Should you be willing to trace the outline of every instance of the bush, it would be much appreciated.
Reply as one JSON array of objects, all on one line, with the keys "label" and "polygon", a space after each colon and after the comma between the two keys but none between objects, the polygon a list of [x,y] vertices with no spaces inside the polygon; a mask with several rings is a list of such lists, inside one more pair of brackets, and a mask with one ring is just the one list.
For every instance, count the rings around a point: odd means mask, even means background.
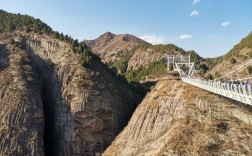
[{"label": "bush", "polygon": [[231,64],[235,64],[236,62],[236,58],[235,60],[232,56],[232,59],[231,57],[229,61]]},{"label": "bush", "polygon": [[205,78],[207,79],[205,80],[213,80],[213,78],[212,74],[208,73],[210,74],[207,74]]},{"label": "bush", "polygon": [[173,63],[170,63],[169,66],[169,71],[173,71]]},{"label": "bush", "polygon": [[214,74],[214,78],[217,79],[215,78],[220,78],[221,76],[221,74],[216,71]]},{"label": "bush", "polygon": [[208,69],[209,71],[209,69],[206,64],[201,64],[199,67],[201,74],[204,75],[205,74]]},{"label": "bush", "polygon": [[13,45],[15,44],[15,40],[13,38],[10,40],[10,44]]},{"label": "bush", "polygon": [[[245,71],[246,75],[248,71],[249,75],[250,74],[252,73],[252,66],[250,65],[247,67],[246,67]],[[247,71],[246,70],[247,68]]]},{"label": "bush", "polygon": [[249,59],[250,58],[252,58],[252,51],[248,52]]}]

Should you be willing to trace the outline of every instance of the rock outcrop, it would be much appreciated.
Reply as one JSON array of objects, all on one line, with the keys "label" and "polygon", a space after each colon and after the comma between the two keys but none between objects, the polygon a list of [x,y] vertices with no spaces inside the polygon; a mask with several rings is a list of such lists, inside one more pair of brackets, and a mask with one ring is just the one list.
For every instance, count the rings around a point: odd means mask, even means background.
[{"label": "rock outcrop", "polygon": [[[17,31],[6,38],[1,40],[4,44],[9,44],[9,39],[14,38],[16,42],[13,46],[2,46],[1,57],[1,73],[0,71],[1,84],[0,115],[1,113],[0,153],[4,155],[20,154],[29,155],[44,155],[45,148],[45,155],[96,155],[103,152],[128,121],[135,107],[140,100],[139,96],[115,79],[109,71],[99,62],[94,61],[89,68],[83,68],[79,62],[79,55],[72,52],[69,44],[46,35],[30,34]],[[24,40],[20,38],[23,35]],[[10,154],[5,152],[11,152]]]},{"label": "rock outcrop", "polygon": [[237,102],[229,100],[225,98],[205,91],[181,82],[179,81],[163,81],[157,83],[150,93],[145,98],[135,111],[128,125],[116,138],[112,145],[102,154],[105,156],[131,156],[142,155],[146,156],[165,155],[235,155],[251,155],[252,151],[252,112],[245,108]]}]

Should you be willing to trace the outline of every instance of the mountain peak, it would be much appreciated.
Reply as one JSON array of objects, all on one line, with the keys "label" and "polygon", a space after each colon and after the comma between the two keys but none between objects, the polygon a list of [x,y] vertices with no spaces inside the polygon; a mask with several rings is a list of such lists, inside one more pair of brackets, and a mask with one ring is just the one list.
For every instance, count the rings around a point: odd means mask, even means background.
[{"label": "mountain peak", "polygon": [[96,40],[99,39],[112,40],[116,35],[110,32],[107,32],[101,35],[101,36],[96,39]]},{"label": "mountain peak", "polygon": [[129,34],[121,34],[117,35],[110,32],[106,32],[99,37],[94,40],[84,40],[84,43],[90,47],[96,53],[106,62],[112,61],[113,62],[118,60],[122,57],[124,53],[136,46],[140,44],[146,44],[148,45],[149,43],[133,35]]}]

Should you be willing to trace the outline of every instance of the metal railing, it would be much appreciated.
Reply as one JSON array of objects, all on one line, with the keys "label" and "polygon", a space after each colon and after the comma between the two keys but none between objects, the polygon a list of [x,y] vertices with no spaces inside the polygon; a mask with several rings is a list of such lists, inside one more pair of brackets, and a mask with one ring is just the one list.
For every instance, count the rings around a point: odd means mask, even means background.
[{"label": "metal railing", "polygon": [[246,86],[241,84],[237,84],[224,82],[216,81],[208,81],[200,79],[184,77],[181,77],[182,81],[187,83],[193,85],[197,87],[214,93],[230,98],[246,104],[252,105],[251,86],[249,85]]}]

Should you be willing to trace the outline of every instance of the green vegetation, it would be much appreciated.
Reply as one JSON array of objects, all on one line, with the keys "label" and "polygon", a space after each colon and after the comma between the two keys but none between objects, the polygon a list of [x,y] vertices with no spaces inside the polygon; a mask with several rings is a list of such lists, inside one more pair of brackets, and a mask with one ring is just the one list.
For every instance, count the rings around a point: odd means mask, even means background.
[{"label": "green vegetation", "polygon": [[206,80],[213,80],[213,78],[212,74],[209,73],[205,76]]},{"label": "green vegetation", "polygon": [[13,45],[15,44],[15,40],[13,38],[10,40],[10,44]]},{"label": "green vegetation", "polygon": [[214,74],[214,79],[220,78],[221,76],[221,74],[216,71]]},{"label": "green vegetation", "polygon": [[173,68],[173,63],[170,63],[168,69],[169,71],[173,71],[174,67]]},{"label": "green vegetation", "polygon": [[157,61],[155,62],[150,62],[148,65],[142,66],[135,70],[131,71],[127,71],[125,75],[126,78],[128,82],[139,82],[141,78],[142,77],[150,75],[154,76],[158,76],[158,77],[163,74],[163,75],[167,73],[165,64],[161,61]]},{"label": "green vegetation", "polygon": [[201,74],[203,75],[208,71],[206,70],[210,70],[209,69],[207,65],[203,63],[204,64],[200,64],[199,67]]},{"label": "green vegetation", "polygon": [[191,62],[193,62],[197,65],[201,65],[199,64],[204,61],[204,58],[203,58],[196,53],[196,52],[192,50],[187,52],[191,55],[190,56]]},{"label": "green vegetation", "polygon": [[123,74],[127,71],[128,63],[128,62],[133,55],[134,54],[133,52],[135,48],[133,48],[133,49],[125,54],[120,60],[113,64],[109,66],[111,68],[119,74]]},{"label": "green vegetation", "polygon": [[[249,35],[241,40],[240,43],[234,46],[233,49],[231,49],[225,56],[224,54],[224,59],[227,60],[233,56],[237,56],[240,50],[242,50],[244,48],[248,48],[252,49],[252,43],[251,45],[252,41],[252,31]],[[250,56],[251,58],[251,55]]]},{"label": "green vegetation", "polygon": [[252,51],[248,52],[248,57],[251,58],[252,58]]},{"label": "green vegetation", "polygon": [[49,34],[53,33],[52,29],[47,25],[39,20],[40,19],[35,19],[32,17],[27,15],[15,14],[8,13],[2,10],[0,10],[0,32],[6,32],[4,31],[11,32],[12,32],[16,30],[26,30],[26,32],[28,32],[32,30],[35,32],[37,32]]},{"label": "green vegetation", "polygon": [[222,57],[218,57],[214,58],[205,58],[204,64],[205,63],[209,69],[210,70],[214,68],[216,64],[220,63],[222,61]]},{"label": "green vegetation", "polygon": [[243,74],[248,75],[246,74],[251,74],[252,72],[252,66],[250,65],[245,68],[247,69],[244,69]]},{"label": "green vegetation", "polygon": [[235,64],[236,62],[236,58],[235,60],[232,56],[229,61],[231,64]]},{"label": "green vegetation", "polygon": [[72,44],[73,40],[72,38],[67,35],[65,35],[56,31],[53,31],[51,27],[50,27],[39,19],[36,19],[32,17],[27,15],[15,14],[9,13],[5,11],[1,10],[0,11],[0,33],[7,32],[13,32],[17,30],[23,31],[27,33],[34,32],[34,33],[45,34],[53,36],[55,38],[59,39],[63,41],[66,41]]}]

